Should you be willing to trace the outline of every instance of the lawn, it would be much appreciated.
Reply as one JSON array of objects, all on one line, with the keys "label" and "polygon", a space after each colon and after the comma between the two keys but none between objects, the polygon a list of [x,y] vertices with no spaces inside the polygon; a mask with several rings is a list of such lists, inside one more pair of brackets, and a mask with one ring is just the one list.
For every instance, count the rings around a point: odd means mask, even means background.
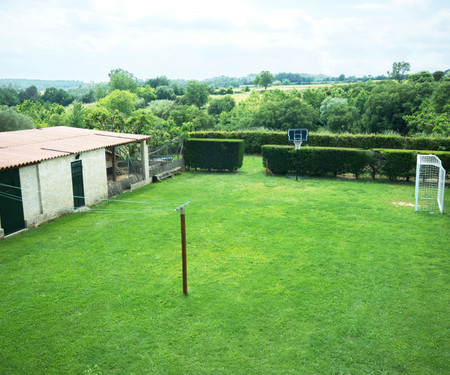
[{"label": "lawn", "polygon": [[[450,373],[449,358],[449,294],[450,205],[446,203],[445,214],[415,213],[413,207],[391,204],[395,202],[413,203],[414,188],[413,184],[330,179],[265,177],[261,158],[246,156],[240,173],[186,173],[121,196],[90,211],[70,215],[0,242],[0,374],[440,374]],[[181,275],[180,215],[174,208],[189,201],[186,211],[189,296],[183,296]]]}]

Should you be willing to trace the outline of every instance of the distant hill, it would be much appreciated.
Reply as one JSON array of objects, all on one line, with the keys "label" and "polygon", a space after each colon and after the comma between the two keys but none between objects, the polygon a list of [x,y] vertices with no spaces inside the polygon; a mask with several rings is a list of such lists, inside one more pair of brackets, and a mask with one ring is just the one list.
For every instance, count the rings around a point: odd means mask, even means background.
[{"label": "distant hill", "polygon": [[16,89],[20,90],[25,89],[29,87],[35,85],[38,91],[42,91],[50,87],[54,87],[58,89],[65,89],[76,88],[89,84],[81,81],[67,80],[47,80],[25,79],[0,79],[0,87],[4,87]]}]

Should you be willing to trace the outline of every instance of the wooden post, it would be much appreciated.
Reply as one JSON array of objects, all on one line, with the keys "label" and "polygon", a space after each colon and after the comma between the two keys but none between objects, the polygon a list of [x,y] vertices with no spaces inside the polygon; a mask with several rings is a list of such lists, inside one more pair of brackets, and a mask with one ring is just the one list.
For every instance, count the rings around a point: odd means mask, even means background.
[{"label": "wooden post", "polygon": [[191,202],[187,202],[187,203],[175,209],[180,211],[181,229],[181,234],[182,256],[182,268],[183,290],[183,294],[186,295],[188,294],[187,287],[187,267],[186,244],[186,237],[185,214],[185,206],[186,206]]},{"label": "wooden post", "polygon": [[117,174],[116,168],[115,151],[115,147],[112,147],[112,169],[113,181],[115,182],[117,178],[116,176]]}]

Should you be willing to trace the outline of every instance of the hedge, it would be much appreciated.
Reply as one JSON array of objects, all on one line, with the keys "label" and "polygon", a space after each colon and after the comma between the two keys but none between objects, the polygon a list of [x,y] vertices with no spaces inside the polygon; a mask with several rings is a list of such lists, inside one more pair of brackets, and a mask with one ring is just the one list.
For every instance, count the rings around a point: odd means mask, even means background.
[{"label": "hedge", "polygon": [[244,152],[244,140],[214,139],[188,139],[185,143],[183,157],[184,155],[185,165],[188,168],[197,168],[210,170],[214,169],[219,170],[228,170],[232,171],[242,167]]},{"label": "hedge", "polygon": [[[418,153],[430,153],[414,150],[399,150],[387,149],[369,150],[342,148],[308,147],[303,147],[299,152],[299,173],[303,175],[318,176],[336,176],[339,174],[352,174],[356,177],[368,171],[374,179],[377,174],[386,176],[392,180],[401,177],[408,179],[415,174],[416,159]],[[262,147],[263,165],[266,166],[266,158],[268,162],[268,167],[274,174],[286,174],[289,172],[294,172],[296,168],[296,150],[291,146],[267,145]],[[448,171],[448,164],[450,161],[450,152],[432,152],[442,160],[444,168]]]},{"label": "hedge", "polygon": [[[333,134],[309,133],[308,142],[304,145],[320,147],[348,148],[359,149],[396,149],[419,150],[450,151],[450,138],[426,138],[404,137],[392,135],[362,134]],[[193,132],[189,135],[194,138],[240,139],[245,140],[245,152],[251,154],[260,154],[262,145],[289,145],[287,138],[287,132],[265,131],[235,131],[231,132],[217,131],[202,131],[200,132]]]}]

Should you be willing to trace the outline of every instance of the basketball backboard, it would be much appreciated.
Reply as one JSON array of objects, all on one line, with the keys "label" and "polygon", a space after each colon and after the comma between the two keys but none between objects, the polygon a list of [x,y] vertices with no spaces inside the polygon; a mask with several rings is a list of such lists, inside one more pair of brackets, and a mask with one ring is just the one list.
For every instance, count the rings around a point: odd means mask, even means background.
[{"label": "basketball backboard", "polygon": [[289,129],[288,132],[288,140],[291,141],[307,141],[308,137],[308,129]]}]

